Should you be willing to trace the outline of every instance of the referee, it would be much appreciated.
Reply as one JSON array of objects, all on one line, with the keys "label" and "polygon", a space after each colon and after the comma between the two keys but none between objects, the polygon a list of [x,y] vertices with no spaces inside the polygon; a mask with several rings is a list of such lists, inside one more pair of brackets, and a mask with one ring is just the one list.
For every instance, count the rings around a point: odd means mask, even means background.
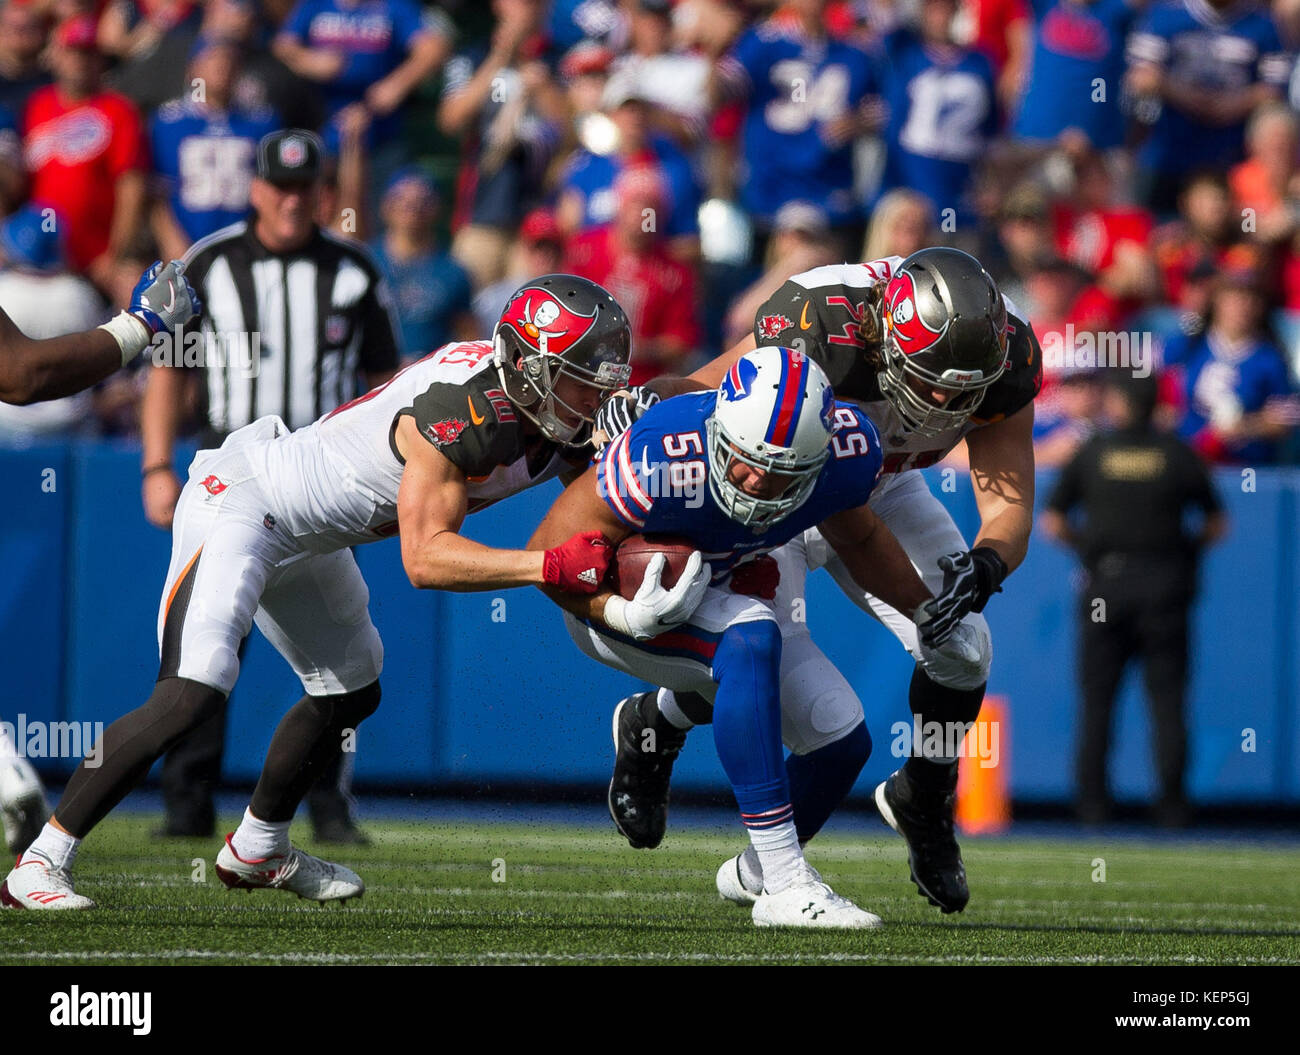
[{"label": "referee", "polygon": [[[1105,773],[1114,701],[1128,663],[1140,657],[1153,721],[1160,798],[1153,812],[1157,824],[1182,828],[1192,819],[1184,788],[1186,752],[1185,695],[1188,667],[1188,631],[1201,551],[1224,535],[1227,521],[1207,470],[1190,446],[1151,425],[1158,395],[1155,377],[1136,379],[1107,377],[1104,411],[1115,427],[1088,440],[1061,472],[1040,524],[1047,535],[1076,549],[1087,571],[1087,585],[1080,599],[1079,667],[1082,693],[1082,727],[1077,756],[1077,812],[1084,823],[1103,823],[1111,813]],[[1185,522],[1190,511],[1199,514],[1200,525],[1191,531]],[[1079,523],[1070,521],[1074,512],[1083,513]]]},{"label": "referee", "polygon": [[[392,377],[400,357],[397,330],[380,274],[368,251],[321,228],[317,222],[321,188],[322,142],[313,132],[291,128],[266,135],[258,145],[249,217],[200,241],[192,248],[186,275],[205,303],[201,342],[194,336],[175,342],[172,361],[150,371],[142,406],[142,494],[146,518],[159,529],[169,529],[182,483],[173,465],[175,441],[182,424],[196,414],[206,423],[201,436],[203,447],[217,447],[229,433],[265,415],[278,415],[292,430],[308,425],[331,409]],[[227,719],[224,711],[171,749],[165,759],[162,779],[168,836],[211,836],[215,826],[213,791],[219,779]],[[318,840],[353,842],[365,840],[352,821],[345,789],[343,754],[307,797]]]}]

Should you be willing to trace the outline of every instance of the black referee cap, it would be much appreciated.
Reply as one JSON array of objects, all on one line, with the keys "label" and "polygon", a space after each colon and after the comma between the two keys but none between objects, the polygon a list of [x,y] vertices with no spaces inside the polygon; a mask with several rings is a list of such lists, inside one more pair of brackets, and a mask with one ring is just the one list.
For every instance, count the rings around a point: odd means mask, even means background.
[{"label": "black referee cap", "polygon": [[259,143],[257,153],[257,176],[275,185],[284,185],[310,183],[320,178],[323,152],[323,145],[320,137],[313,132],[297,128],[275,131],[263,137]]}]

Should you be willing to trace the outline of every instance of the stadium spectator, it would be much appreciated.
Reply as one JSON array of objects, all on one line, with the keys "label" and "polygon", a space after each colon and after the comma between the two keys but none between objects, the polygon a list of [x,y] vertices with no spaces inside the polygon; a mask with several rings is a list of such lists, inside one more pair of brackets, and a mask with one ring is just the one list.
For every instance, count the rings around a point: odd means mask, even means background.
[{"label": "stadium spectator", "polygon": [[[424,16],[416,0],[300,0],[274,38],[273,51],[295,74],[322,87],[328,120],[333,120],[345,107],[362,102],[373,117],[370,145],[376,152],[399,143],[400,113],[413,90],[442,66],[450,50],[451,30],[443,15]],[[326,133],[327,142],[334,143],[336,133]]]},{"label": "stadium spectator", "polygon": [[[1115,430],[1092,438],[1061,472],[1040,524],[1048,536],[1077,550],[1088,576],[1080,597],[1078,666],[1082,699],[1077,759],[1077,809],[1081,821],[1094,824],[1107,820],[1111,807],[1106,784],[1106,765],[1114,701],[1129,661],[1140,658],[1153,719],[1155,759],[1160,795],[1153,812],[1158,824],[1181,828],[1192,819],[1184,788],[1187,748],[1185,696],[1188,667],[1188,618],[1195,596],[1200,554],[1226,532],[1226,517],[1205,467],[1185,444],[1151,426],[1156,399],[1156,380],[1109,374],[1104,409]],[[1204,518],[1195,533],[1183,526],[1186,512],[1195,510]],[[1073,511],[1082,511],[1082,523],[1071,523]]]},{"label": "stadium spectator", "polygon": [[542,202],[545,175],[569,119],[565,100],[542,57],[547,43],[543,30],[544,6],[539,0],[492,0],[497,21],[489,45],[460,53],[447,63],[438,120],[442,132],[454,136],[469,136],[463,152],[454,225],[453,252],[480,288],[502,277],[508,249],[522,217]]},{"label": "stadium spectator", "polygon": [[519,234],[509,254],[506,277],[484,288],[474,298],[473,307],[478,333],[492,333],[509,303],[512,293],[536,277],[560,272],[563,255],[564,239],[553,212],[545,209],[537,209],[524,218]]},{"label": "stadium spectator", "polygon": [[829,227],[826,215],[816,206],[806,202],[792,201],[781,207],[774,217],[772,237],[767,246],[766,271],[729,307],[724,333],[724,347],[730,347],[753,331],[757,312],[770,297],[792,276],[827,264],[839,262],[841,258],[834,251],[828,237]]},{"label": "stadium spectator", "polygon": [[761,243],[771,232],[776,210],[791,200],[806,200],[824,209],[847,257],[862,243],[863,223],[861,207],[854,194],[853,141],[873,128],[879,115],[866,104],[877,88],[872,58],[859,47],[829,37],[825,24],[826,0],[799,0],[788,7],[795,17],[788,19],[771,18],[746,31],[715,69],[709,92],[715,103],[738,97],[748,102],[741,131],[740,201],[755,223]]},{"label": "stadium spectator", "polygon": [[51,55],[56,81],[32,94],[23,119],[25,161],[31,175],[31,200],[55,208],[66,227],[64,245],[72,269],[86,272],[103,290],[113,289],[119,255],[143,221],[145,212],[147,154],[140,119],[129,99],[101,88],[104,59],[96,47],[94,18],[82,16],[63,23],[55,33]]},{"label": "stadium spectator", "polygon": [[918,30],[901,29],[887,36],[883,48],[887,61],[881,77],[889,113],[882,191],[905,186],[926,195],[942,219],[955,222],[958,232],[972,226],[976,219],[973,199],[974,167],[986,151],[998,124],[994,75],[989,59],[981,53],[954,43],[952,27],[957,0],[922,0]]},{"label": "stadium spectator", "polygon": [[388,283],[403,338],[404,352],[408,359],[417,359],[451,341],[473,339],[477,328],[470,312],[471,282],[463,267],[436,244],[435,227],[439,205],[436,189],[431,179],[419,169],[407,169],[395,176],[384,194],[381,210],[382,233],[373,248]]},{"label": "stadium spectator", "polygon": [[[66,272],[58,224],[51,224],[41,210],[31,205],[11,215],[0,224],[0,307],[28,337],[39,339],[56,337],[91,329],[106,319],[104,304],[92,286],[82,278]],[[12,406],[0,401],[0,443],[31,441],[58,435],[94,433],[94,401],[89,390],[67,397],[26,406]]]},{"label": "stadium spectator", "polygon": [[1242,211],[1243,223],[1259,240],[1269,243],[1282,243],[1297,230],[1296,209],[1300,207],[1300,179],[1296,173],[1300,128],[1295,113],[1283,103],[1271,103],[1258,108],[1246,126],[1247,158],[1229,171],[1229,184],[1235,204]]},{"label": "stadium spectator", "polygon": [[115,65],[106,78],[107,85],[129,98],[144,115],[151,114],[167,101],[192,89],[185,76],[190,54],[199,35],[203,14],[202,5],[194,0],[112,0],[104,9],[98,24],[98,42],[101,50]]},{"label": "stadium spectator", "polygon": [[650,105],[651,123],[660,131],[670,135],[684,148],[695,144],[706,134],[709,118],[707,89],[711,68],[710,60],[701,52],[688,49],[674,42],[671,0],[635,0],[630,6],[629,21],[630,37],[627,51],[616,59],[611,70],[611,81],[616,86],[629,86]]},{"label": "stadium spectator", "polygon": [[1057,249],[1067,258],[1096,277],[1096,284],[1101,294],[1110,299],[1115,316],[1121,320],[1159,292],[1159,273],[1148,245],[1153,227],[1153,217],[1144,209],[1116,204],[1117,190],[1106,156],[1088,149],[1075,159],[1073,195],[1056,202],[1053,216]]},{"label": "stadium spectator", "polygon": [[152,159],[158,198],[153,210],[153,229],[163,257],[179,259],[192,243],[243,218],[247,212],[256,146],[262,137],[279,127],[277,116],[268,110],[244,110],[232,97],[241,58],[241,46],[230,40],[199,38],[187,78],[204,86],[201,92],[191,91],[161,107],[151,126]]},{"label": "stadium spectator", "polygon": [[565,52],[585,40],[594,42],[620,52],[626,47],[628,35],[628,20],[618,0],[553,0],[547,22],[548,35],[557,51]]},{"label": "stadium spectator", "polygon": [[[207,392],[205,446],[217,446],[231,432],[269,414],[277,415],[292,429],[309,425],[325,412],[391,377],[398,363],[400,345],[381,276],[367,250],[321,231],[316,222],[323,149],[318,136],[291,128],[267,135],[258,146],[250,219],[201,242],[186,274],[204,301],[205,358],[201,370],[157,367],[150,371],[142,411],[142,494],[146,517],[157,527],[169,529],[182,485],[172,465],[188,388],[204,380]],[[167,834],[210,834],[215,823],[212,798],[224,749],[225,707],[169,752],[162,772]],[[343,789],[347,779],[341,757],[308,797],[318,836],[352,842],[358,838]]]},{"label": "stadium spectator", "polygon": [[1034,440],[1034,459],[1036,469],[1058,469],[1071,461],[1083,444],[1094,435],[1099,426],[1103,389],[1099,372],[1094,369],[1076,369],[1062,373],[1050,392],[1041,393],[1035,403]]},{"label": "stadium spectator", "polygon": [[1178,430],[1204,459],[1218,463],[1257,465],[1276,463],[1280,444],[1297,424],[1297,405],[1284,356],[1265,328],[1263,278],[1251,252],[1243,247],[1231,256],[1226,270],[1220,272],[1211,300],[1208,322],[1203,334],[1175,337],[1165,345],[1165,365],[1179,367],[1186,412]]},{"label": "stadium spectator", "polygon": [[1036,183],[1024,182],[1013,187],[1002,202],[995,217],[993,229],[985,234],[985,244],[979,257],[1006,296],[1023,306],[1031,319],[1038,320],[1038,314],[1026,290],[1026,283],[1038,263],[1053,252],[1053,233],[1050,221],[1050,205],[1046,193]]},{"label": "stadium spectator", "polygon": [[1182,300],[1182,285],[1187,275],[1199,264],[1204,262],[1216,267],[1223,263],[1230,248],[1241,234],[1226,178],[1222,171],[1202,170],[1192,177],[1180,195],[1178,217],[1157,229],[1152,236],[1153,251],[1161,274],[1165,301],[1177,304]]},{"label": "stadium spectator", "polygon": [[45,12],[29,0],[4,0],[0,5],[0,108],[6,108],[17,118],[21,116],[32,93],[50,83],[52,77],[40,61],[47,42],[48,21]]},{"label": "stadium spectator", "polygon": [[639,385],[662,373],[688,374],[693,368],[693,355],[702,345],[694,271],[670,256],[652,218],[665,207],[667,191],[654,169],[630,169],[621,174],[615,184],[616,208],[613,224],[583,234],[568,242],[564,270],[596,282],[611,293],[628,315],[633,337],[632,385]]},{"label": "stadium spectator", "polygon": [[699,236],[698,212],[699,194],[689,160],[669,137],[651,131],[651,118],[654,108],[635,81],[610,78],[602,101],[617,133],[613,152],[603,155],[581,148],[565,167],[556,217],[567,237],[611,224],[616,207],[614,187],[619,175],[632,168],[655,168],[668,191],[657,222],[673,254],[686,262],[698,256]]},{"label": "stadium spectator", "polygon": [[863,248],[862,260],[869,261],[895,255],[905,257],[927,246],[937,244],[938,236],[932,204],[925,196],[906,188],[897,188],[881,196],[874,209]]},{"label": "stadium spectator", "polygon": [[1130,0],[1047,0],[1034,25],[1031,63],[1012,128],[1016,138],[1050,143],[1069,130],[1082,134],[1095,149],[1106,151],[1123,145],[1127,120],[1120,108],[1126,37],[1138,13],[1138,5]]},{"label": "stadium spectator", "polygon": [[1225,167],[1242,159],[1245,121],[1258,105],[1282,99],[1291,74],[1292,58],[1285,50],[1272,17],[1265,8],[1251,4],[1238,6],[1235,0],[1180,0],[1154,6],[1137,26],[1128,41],[1126,87],[1136,98],[1136,116],[1151,128],[1137,155],[1140,198],[1157,214],[1173,213],[1183,181],[1200,167]]},{"label": "stadium spectator", "polygon": [[1021,95],[1027,78],[1033,38],[1032,15],[1026,0],[961,0],[957,25],[966,27],[960,34],[961,43],[977,49],[990,59],[996,78],[997,99],[1004,109],[1009,110]]}]

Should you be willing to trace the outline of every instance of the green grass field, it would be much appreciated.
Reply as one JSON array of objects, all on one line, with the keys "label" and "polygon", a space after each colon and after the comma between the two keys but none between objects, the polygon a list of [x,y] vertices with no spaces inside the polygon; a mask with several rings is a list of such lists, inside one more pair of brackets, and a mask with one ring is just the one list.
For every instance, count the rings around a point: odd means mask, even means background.
[{"label": "green grass field", "polygon": [[[217,845],[204,841],[152,842],[150,816],[109,818],[84,848],[77,867],[79,888],[102,905],[91,914],[0,911],[0,964],[337,963],[1009,963],[1300,964],[1300,886],[1295,849],[1201,842],[1142,843],[1126,840],[964,840],[964,851],[973,897],[965,914],[946,918],[919,898],[907,878],[903,843],[890,833],[818,839],[809,857],[836,889],[884,917],[887,926],[876,932],[758,931],[745,911],[718,900],[712,884],[716,866],[741,844],[737,837],[703,831],[674,831],[656,852],[632,851],[607,827],[431,822],[367,822],[375,846],[333,854],[363,874],[369,888],[362,901],[322,907],[279,892],[227,892],[211,868]],[[1094,882],[1095,858],[1105,861],[1105,882]],[[206,881],[195,882],[198,858]]]}]

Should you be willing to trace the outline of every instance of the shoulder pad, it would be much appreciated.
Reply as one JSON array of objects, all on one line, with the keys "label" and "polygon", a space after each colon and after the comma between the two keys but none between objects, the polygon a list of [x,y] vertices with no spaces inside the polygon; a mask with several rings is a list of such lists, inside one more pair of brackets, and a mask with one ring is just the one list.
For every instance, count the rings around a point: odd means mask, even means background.
[{"label": "shoulder pad", "polygon": [[1002,376],[991,386],[971,420],[977,426],[986,425],[1011,416],[1028,404],[1038,395],[1042,385],[1042,354],[1040,346],[1030,324],[1015,316],[1008,316],[1009,332],[1007,366]]}]

